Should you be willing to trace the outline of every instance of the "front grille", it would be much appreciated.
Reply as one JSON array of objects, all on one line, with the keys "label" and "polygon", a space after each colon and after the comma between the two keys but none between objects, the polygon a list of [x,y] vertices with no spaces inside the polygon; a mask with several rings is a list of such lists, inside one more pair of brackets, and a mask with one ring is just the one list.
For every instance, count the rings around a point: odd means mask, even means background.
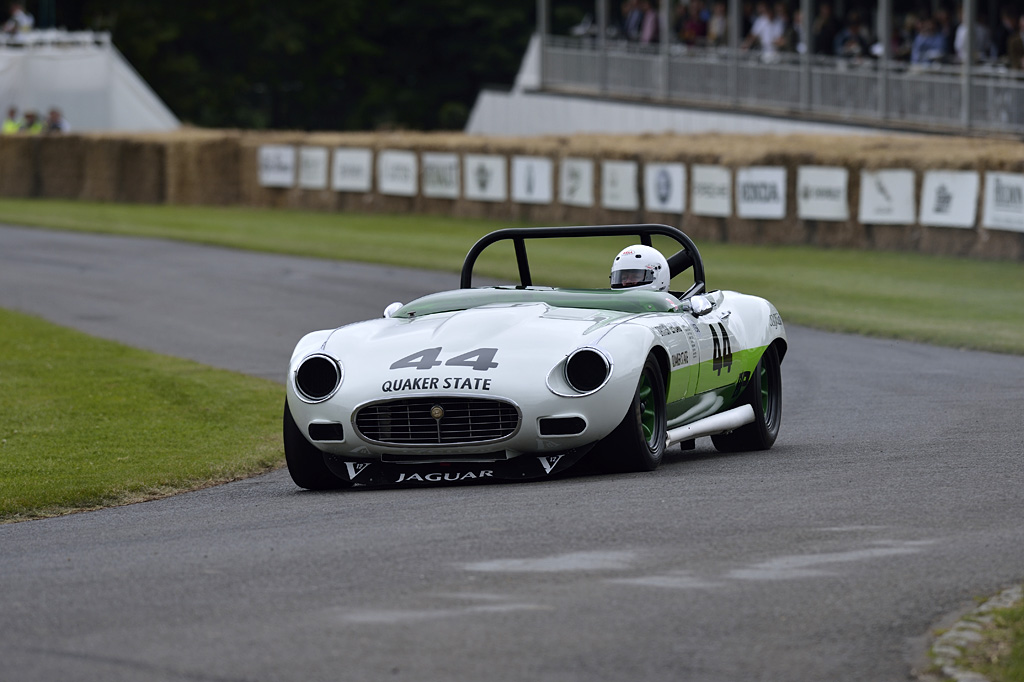
[{"label": "front grille", "polygon": [[488,442],[506,439],[515,433],[519,424],[519,412],[513,404],[502,401],[478,398],[412,398],[375,403],[361,408],[355,416],[355,426],[364,439],[384,444],[403,445],[450,445]]}]

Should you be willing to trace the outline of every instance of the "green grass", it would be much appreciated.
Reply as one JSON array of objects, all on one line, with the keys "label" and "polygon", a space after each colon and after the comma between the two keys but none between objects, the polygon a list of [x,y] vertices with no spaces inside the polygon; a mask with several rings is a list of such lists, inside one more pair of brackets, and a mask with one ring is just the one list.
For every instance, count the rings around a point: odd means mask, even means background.
[{"label": "green grass", "polygon": [[[816,249],[807,247],[756,247],[698,242],[705,261],[709,286],[756,294],[773,301],[787,321],[823,329],[910,340],[1024,355],[1024,264],[938,257],[919,254]],[[515,223],[408,215],[372,215],[229,208],[102,204],[66,201],[0,200],[0,222],[75,230],[167,238],[253,250],[427,268],[457,272],[470,245],[488,231]],[[605,287],[612,255],[624,244],[621,240],[594,239],[530,244],[531,262],[537,283]],[[516,277],[511,247],[479,262],[480,273],[505,278]]]},{"label": "green grass", "polygon": [[248,377],[138,350],[59,327],[33,317],[0,309],[0,474],[0,521],[20,520],[148,499],[244,477],[279,466],[283,460],[279,426],[284,393],[275,382]]},{"label": "green grass", "polygon": [[1024,678],[1024,603],[1019,603],[1013,607],[991,611],[993,619],[991,623],[985,625],[982,630],[983,640],[970,646],[964,658],[957,661],[957,665],[963,669],[979,673],[992,682],[1021,682]]}]

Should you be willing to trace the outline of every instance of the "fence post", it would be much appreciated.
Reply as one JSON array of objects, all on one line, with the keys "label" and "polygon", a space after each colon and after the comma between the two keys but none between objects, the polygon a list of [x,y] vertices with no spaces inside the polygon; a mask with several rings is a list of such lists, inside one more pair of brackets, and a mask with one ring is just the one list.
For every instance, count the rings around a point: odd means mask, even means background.
[{"label": "fence post", "polygon": [[972,69],[976,44],[975,37],[976,12],[974,0],[964,0],[962,7],[963,16],[960,22],[966,26],[965,45],[965,56],[962,67],[961,96],[961,124],[965,130],[969,130],[972,126],[971,95],[972,85]]},{"label": "fence post", "polygon": [[598,65],[599,90],[602,94],[606,94],[608,90],[608,57],[607,40],[608,18],[608,0],[596,0],[596,9],[598,20]]},{"label": "fence post", "polygon": [[670,34],[670,4],[669,0],[663,0],[659,5],[659,40],[661,68],[660,81],[659,85],[660,97],[663,101],[667,100],[669,92],[669,56]]},{"label": "fence post", "polygon": [[538,90],[543,90],[545,83],[544,64],[545,60],[546,38],[548,31],[548,4],[549,0],[536,0],[536,10],[537,14],[536,23],[539,44],[538,55]]},{"label": "fence post", "polygon": [[804,50],[800,57],[800,106],[803,111],[809,111],[811,107],[811,57],[813,45],[812,24],[812,0],[800,0],[800,10],[801,14],[800,29],[804,45]]},{"label": "fence post", "polygon": [[880,42],[882,46],[882,53],[879,60],[878,99],[879,116],[883,121],[889,119],[888,86],[891,52],[892,14],[892,0],[879,0],[878,33]]},{"label": "fence post", "polygon": [[738,66],[740,41],[741,15],[740,0],[728,0],[728,46],[729,52],[728,75],[728,92],[730,102],[734,105],[739,102],[738,73]]}]

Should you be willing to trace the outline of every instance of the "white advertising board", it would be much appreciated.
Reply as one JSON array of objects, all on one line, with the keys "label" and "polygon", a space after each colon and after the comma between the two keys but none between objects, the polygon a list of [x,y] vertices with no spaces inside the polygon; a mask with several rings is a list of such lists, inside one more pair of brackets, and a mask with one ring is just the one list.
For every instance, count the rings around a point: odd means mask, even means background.
[{"label": "white advertising board", "polygon": [[732,209],[731,197],[732,193],[731,171],[727,168],[720,166],[702,165],[694,165],[692,169],[691,199],[692,207],[692,212],[696,215],[720,217],[730,217]]},{"label": "white advertising board", "polygon": [[848,191],[848,169],[841,167],[802,166],[797,168],[797,212],[798,218],[806,220],[844,221],[849,219]]},{"label": "white advertising board", "polygon": [[915,202],[914,171],[906,169],[861,170],[859,213],[859,222],[867,224],[904,225],[914,224],[916,220]]},{"label": "white advertising board", "polygon": [[635,210],[639,208],[639,197],[637,185],[638,171],[638,163],[633,161],[602,161],[601,200],[601,205],[605,208],[616,210]]},{"label": "white advertising board", "polygon": [[460,194],[460,162],[458,154],[444,153],[422,153],[422,192],[425,197],[438,198],[457,199]]},{"label": "white advertising board", "polygon": [[259,184],[264,187],[274,187],[289,188],[295,186],[296,172],[296,152],[295,147],[288,145],[262,145],[259,149],[258,157],[259,165]]},{"label": "white advertising board", "polygon": [[571,158],[566,158],[561,161],[559,181],[559,200],[561,204],[574,206],[589,207],[594,206],[594,163],[591,159]]},{"label": "white advertising board", "polygon": [[378,179],[377,186],[380,193],[385,195],[406,196],[415,196],[417,192],[417,157],[415,153],[407,151],[391,150],[383,150],[378,155]]},{"label": "white advertising board", "polygon": [[327,147],[302,147],[299,151],[299,173],[298,184],[300,188],[314,190],[327,188],[328,178],[328,161],[329,155]]},{"label": "white advertising board", "polygon": [[466,154],[464,158],[464,197],[472,200],[498,202],[506,201],[508,197],[507,182],[507,166],[506,157],[499,155],[488,155]]},{"label": "white advertising board", "polygon": [[528,156],[517,156],[512,158],[512,200],[517,203],[550,204],[553,200],[553,160],[544,157]]},{"label": "white advertising board", "polygon": [[980,174],[975,171],[926,171],[924,175],[921,199],[920,220],[921,225],[962,228],[973,228],[976,222],[978,198],[980,183]]},{"label": "white advertising board", "polygon": [[985,176],[985,190],[983,226],[990,229],[995,229],[1024,232],[1024,174],[1019,174],[995,172],[987,172]]},{"label": "white advertising board", "polygon": [[341,192],[369,192],[372,187],[372,150],[363,148],[335,148],[332,163],[332,189]]},{"label": "white advertising board", "polygon": [[785,167],[751,167],[736,170],[736,211],[738,217],[749,219],[783,219],[786,215],[786,203],[787,173]]},{"label": "white advertising board", "polygon": [[686,168],[684,164],[678,163],[647,163],[644,168],[644,183],[645,209],[649,211],[680,214],[684,212],[686,203]]}]

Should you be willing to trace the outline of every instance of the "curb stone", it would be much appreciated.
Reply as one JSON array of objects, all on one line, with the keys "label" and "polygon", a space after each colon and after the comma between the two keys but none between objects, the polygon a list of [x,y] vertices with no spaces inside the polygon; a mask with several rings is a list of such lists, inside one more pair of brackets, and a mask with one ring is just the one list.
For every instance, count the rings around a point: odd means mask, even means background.
[{"label": "curb stone", "polygon": [[982,639],[981,630],[983,625],[992,621],[991,611],[1010,607],[1024,599],[1024,587],[1019,585],[1003,591],[960,619],[953,627],[937,638],[929,652],[934,663],[941,668],[943,675],[958,682],[989,682],[988,678],[980,674],[956,667],[956,660],[961,657],[970,645]]}]

